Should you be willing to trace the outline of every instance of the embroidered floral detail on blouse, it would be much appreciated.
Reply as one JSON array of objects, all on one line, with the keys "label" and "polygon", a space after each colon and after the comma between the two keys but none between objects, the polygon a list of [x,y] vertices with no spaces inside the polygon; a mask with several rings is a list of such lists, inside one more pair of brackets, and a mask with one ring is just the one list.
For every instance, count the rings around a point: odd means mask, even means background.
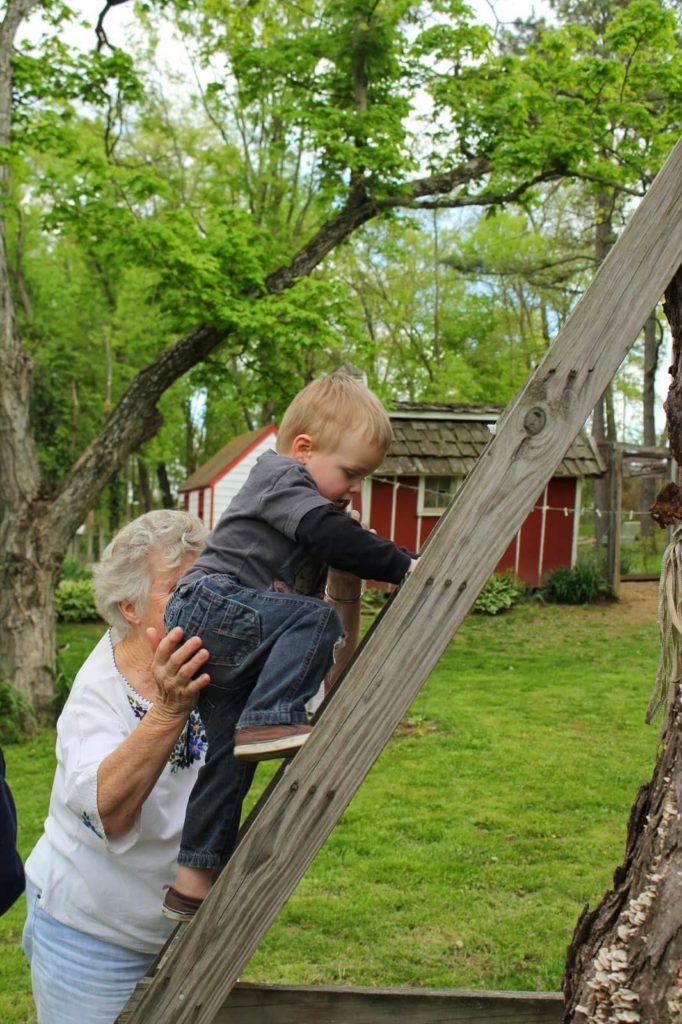
[{"label": "embroidered floral detail on blouse", "polygon": [[98,838],[103,839],[103,835],[96,829],[86,811],[83,811],[80,818],[81,823],[92,831]]},{"label": "embroidered floral detail on blouse", "polygon": [[186,768],[202,757],[207,747],[206,735],[200,715],[196,707],[190,714],[187,726],[183,733],[179,738],[171,752],[170,758],[171,772],[175,772],[180,768]]},{"label": "embroidered floral detail on blouse", "polygon": [[[202,757],[207,747],[207,742],[204,728],[198,711],[195,707],[190,714],[187,725],[178,739],[170,753],[169,762],[171,773],[175,773],[182,768],[187,768]],[[148,708],[131,694],[127,694],[127,699],[136,718],[140,720],[146,715]]]}]

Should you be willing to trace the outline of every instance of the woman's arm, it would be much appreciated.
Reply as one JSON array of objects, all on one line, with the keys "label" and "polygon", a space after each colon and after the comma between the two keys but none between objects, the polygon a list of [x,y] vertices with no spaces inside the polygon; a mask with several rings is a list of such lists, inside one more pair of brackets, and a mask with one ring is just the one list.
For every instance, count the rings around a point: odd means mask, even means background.
[{"label": "woman's arm", "polygon": [[206,673],[194,678],[209,657],[208,651],[202,648],[200,638],[192,637],[178,647],[184,631],[177,626],[161,640],[156,630],[147,630],[154,653],[152,671],[159,694],[147,713],[134,730],[99,766],[97,773],[97,808],[107,837],[112,838],[124,835],[134,827],[140,809],[158,780],[197,700],[199,692],[210,680]]}]

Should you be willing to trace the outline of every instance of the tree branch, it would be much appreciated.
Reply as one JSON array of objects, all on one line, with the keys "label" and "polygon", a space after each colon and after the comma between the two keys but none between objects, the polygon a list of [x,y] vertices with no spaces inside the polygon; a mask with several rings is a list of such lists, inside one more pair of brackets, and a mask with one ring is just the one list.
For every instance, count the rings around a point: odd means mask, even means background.
[{"label": "tree branch", "polygon": [[95,28],[95,32],[97,39],[97,48],[98,53],[106,46],[112,50],[116,49],[110,43],[104,30],[104,20],[108,12],[113,8],[128,2],[128,0],[107,0],[105,7],[100,12]]},{"label": "tree branch", "polygon": [[110,414],[100,434],[90,443],[70,470],[48,512],[48,530],[56,549],[64,548],[82,520],[93,493],[100,493],[123,459],[157,431],[163,420],[155,404],[167,388],[215,349],[226,336],[225,331],[205,325],[194,329],[166,350],[153,362],[141,370]]},{"label": "tree branch", "polygon": [[[80,524],[92,494],[102,489],[124,457],[155,433],[162,421],[155,403],[172,383],[208,355],[226,336],[225,332],[208,325],[200,325],[178,341],[144,369],[132,383],[108,418],[100,435],[94,439],[71,469],[48,513],[49,525],[55,544],[64,546]],[[352,191],[342,211],[324,225],[296,254],[288,265],[280,268],[266,279],[266,292],[278,294],[312,272],[326,256],[363,224],[388,208],[413,206],[416,200],[431,195],[443,195],[457,187],[484,176],[491,168],[486,158],[474,158],[446,173],[413,180],[391,196],[374,199],[358,190]],[[535,184],[557,176],[558,172],[547,172],[500,196],[461,197],[452,200],[452,206],[501,204],[516,199]]]},{"label": "tree branch", "polygon": [[[473,179],[481,177],[490,170],[489,162],[484,158],[475,158],[446,173],[415,180],[402,188],[395,196],[375,199],[361,191],[353,192],[341,212],[334,218],[323,225],[308,243],[302,247],[287,266],[279,268],[266,279],[266,288],[272,294],[277,294],[294,284],[297,279],[308,274],[334,249],[362,225],[379,214],[382,210],[397,207],[408,208],[415,205],[414,200],[422,196],[446,193]],[[469,205],[463,201],[452,205]]]}]

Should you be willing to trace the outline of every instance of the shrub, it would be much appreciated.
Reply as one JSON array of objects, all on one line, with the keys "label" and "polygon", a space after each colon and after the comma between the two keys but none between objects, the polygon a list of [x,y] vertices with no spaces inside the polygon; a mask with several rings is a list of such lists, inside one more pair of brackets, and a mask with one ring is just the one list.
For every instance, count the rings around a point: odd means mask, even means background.
[{"label": "shrub", "polygon": [[92,571],[90,567],[81,563],[74,555],[67,555],[63,560],[60,573],[60,580],[87,580],[92,579]]},{"label": "shrub", "polygon": [[58,653],[56,661],[56,671],[54,681],[54,694],[51,701],[51,705],[56,716],[60,715],[70,693],[73,682],[73,677],[65,670]]},{"label": "shrub", "polygon": [[507,572],[506,573],[494,574],[485,584],[473,606],[473,612],[493,615],[510,608],[517,602],[524,592],[523,586],[513,573]]},{"label": "shrub", "polygon": [[0,679],[0,744],[19,742],[26,735],[34,731],[36,724],[34,711],[25,695],[14,687],[10,682]]},{"label": "shrub", "polygon": [[588,563],[580,563],[571,568],[560,568],[553,571],[550,575],[543,592],[546,599],[557,603],[572,604],[585,604],[592,603],[609,594],[609,588],[600,570],[596,565]]},{"label": "shrub", "polygon": [[362,607],[370,611],[376,612],[381,610],[384,606],[389,596],[387,592],[378,588],[367,588],[364,592],[362,599]]},{"label": "shrub", "polygon": [[62,621],[77,622],[96,620],[100,617],[96,605],[93,585],[90,579],[70,579],[61,581],[58,585],[55,595],[55,607],[58,619]]}]

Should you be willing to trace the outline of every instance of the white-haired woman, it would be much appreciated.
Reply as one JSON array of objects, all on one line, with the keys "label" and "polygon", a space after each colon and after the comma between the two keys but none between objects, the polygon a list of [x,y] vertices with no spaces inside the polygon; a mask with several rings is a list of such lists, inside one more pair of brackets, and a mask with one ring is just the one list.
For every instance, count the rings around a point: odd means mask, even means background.
[{"label": "white-haired woman", "polygon": [[[188,513],[167,510],[145,513],[122,530],[104,552],[94,577],[99,610],[110,627],[79,671],[57,726],[57,766],[44,833],[26,862],[28,914],[22,943],[29,960],[39,1024],[112,1024],[174,926],[160,911],[164,887],[173,881],[187,800],[204,757],[205,739],[196,707],[199,692],[210,680],[202,668],[209,656],[198,637],[182,638],[182,629],[175,629],[162,639],[164,606],[179,580],[204,546],[205,530],[201,521]],[[346,642],[332,674],[336,679],[353,652],[358,639],[361,581],[348,573],[332,571],[328,585],[346,632]],[[243,762],[242,799],[252,780],[255,765]]]},{"label": "white-haired woman", "polygon": [[111,1024],[169,934],[171,926],[158,911],[164,885],[172,880],[187,800],[203,760],[205,741],[195,706],[200,688],[210,680],[201,670],[208,655],[196,636],[181,644],[182,630],[174,631],[162,640],[164,607],[177,582],[204,546],[205,528],[199,519],[185,512],[164,510],[149,512],[123,528],[105,551],[94,575],[98,607],[110,628],[81,667],[57,725],[57,765],[45,830],[26,863],[28,913],[23,945],[31,964],[33,990],[39,1024]]}]

